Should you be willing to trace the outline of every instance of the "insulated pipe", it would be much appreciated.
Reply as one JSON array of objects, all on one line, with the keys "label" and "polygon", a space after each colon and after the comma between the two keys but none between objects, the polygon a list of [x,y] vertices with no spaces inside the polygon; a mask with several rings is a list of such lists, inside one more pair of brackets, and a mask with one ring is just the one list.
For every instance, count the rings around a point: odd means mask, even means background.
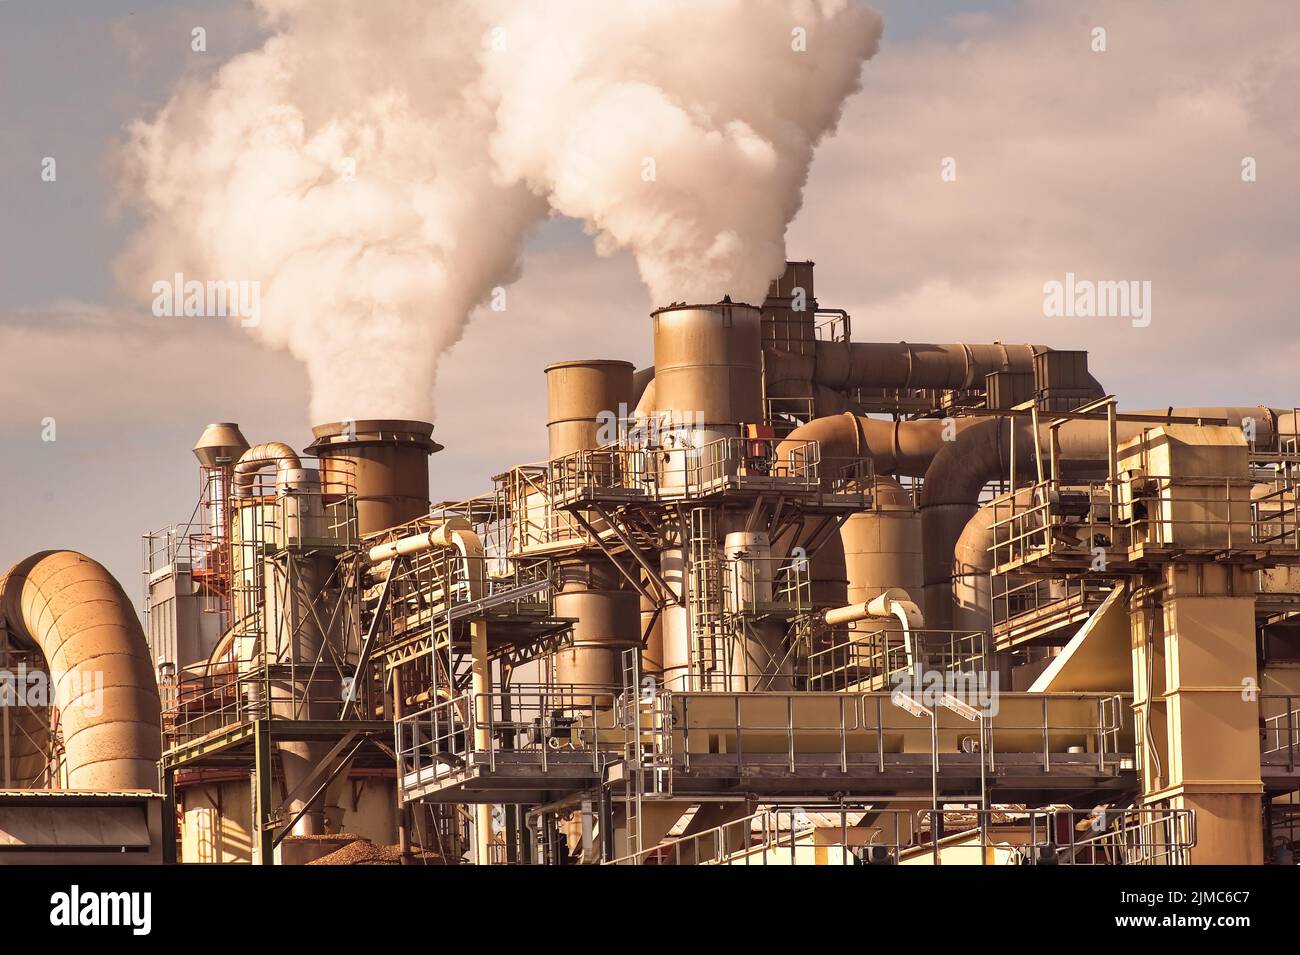
[{"label": "insulated pipe", "polygon": [[281,442],[268,442],[253,446],[243,453],[234,467],[233,488],[236,497],[245,498],[251,496],[256,473],[266,467],[274,465],[277,469],[276,478],[277,493],[283,492],[290,483],[290,472],[301,469],[300,459],[291,447]]},{"label": "insulated pipe", "polygon": [[912,631],[924,628],[925,620],[920,608],[911,600],[906,592],[899,589],[889,589],[864,603],[850,605],[829,610],[823,616],[824,622],[830,627],[843,626],[866,620],[886,620],[892,617],[899,621],[908,666],[917,668],[919,677],[920,662]]},{"label": "insulated pipe", "polygon": [[46,551],[20,561],[0,579],[0,615],[6,628],[20,641],[34,645],[45,658],[63,729],[68,785],[70,789],[155,791],[158,785],[158,761],[161,757],[161,705],[148,645],[129,598],[103,565],[73,551]]},{"label": "insulated pipe", "polygon": [[[453,518],[428,530],[373,546],[366,552],[370,563],[376,565],[400,556],[409,556],[437,548],[456,548],[466,561],[466,576],[471,582],[471,587],[481,590],[483,575],[482,565],[483,545],[477,534],[473,533],[468,522],[462,518]],[[477,560],[478,570],[472,570],[469,565],[470,560]]]},{"label": "insulated pipe", "polygon": [[[949,580],[947,587],[952,596],[952,605],[949,610],[954,629],[965,631],[989,631],[991,624],[991,607],[992,603],[991,576],[993,557],[991,552],[993,507],[986,505],[979,508],[967,523],[955,545]],[[936,588],[936,599],[941,599],[943,588]],[[1017,495],[1026,494],[1028,489],[1022,489]]]},{"label": "insulated pipe", "polygon": [[[931,625],[945,630],[952,626],[951,565],[957,541],[978,508],[979,495],[986,484],[1008,474],[1014,435],[1017,467],[1016,482],[1031,478],[1035,460],[1032,424],[1025,420],[1002,417],[978,419],[976,424],[961,431],[954,441],[943,443],[926,472],[921,501],[925,602]],[[1108,422],[1101,420],[1069,420],[1058,427],[1059,463],[1063,474],[1080,477],[1103,470],[1108,451]],[[1231,425],[1240,426],[1248,420],[1254,422],[1257,447],[1270,447],[1274,444],[1279,413],[1263,406],[1237,407],[1179,408],[1134,412],[1138,414],[1176,418],[1226,419]],[[1117,444],[1127,441],[1160,424],[1156,421],[1122,421],[1117,422]],[[1048,424],[1039,424],[1040,447],[1047,448],[1052,434]]]},{"label": "insulated pipe", "polygon": [[898,589],[891,589],[867,601],[824,611],[823,620],[829,626],[841,626],[868,619],[898,618],[905,632],[924,627],[925,623],[921,610],[909,597],[906,592]]},{"label": "insulated pipe", "polygon": [[1050,350],[1047,346],[1024,344],[947,344],[838,342],[818,341],[815,348],[814,382],[839,390],[859,388],[960,390],[982,387],[988,374],[1000,371],[1032,373],[1035,355]]},{"label": "insulated pipe", "polygon": [[893,473],[913,477],[923,476],[937,453],[953,436],[974,426],[983,419],[971,417],[891,421],[847,413],[820,418],[795,429],[776,447],[776,460],[796,467],[806,442],[817,441],[823,481],[832,480],[845,465],[870,458],[879,474]]}]

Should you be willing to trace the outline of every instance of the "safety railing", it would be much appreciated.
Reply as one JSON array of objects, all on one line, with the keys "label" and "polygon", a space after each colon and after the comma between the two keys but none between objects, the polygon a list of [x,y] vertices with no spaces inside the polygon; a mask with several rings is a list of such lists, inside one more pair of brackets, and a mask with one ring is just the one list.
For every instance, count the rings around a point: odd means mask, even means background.
[{"label": "safety railing", "polygon": [[799,397],[777,397],[767,396],[765,400],[765,420],[774,430],[778,438],[783,438],[796,428],[811,421],[815,416],[815,401],[811,396]]},{"label": "safety railing", "polygon": [[339,718],[350,682],[354,677],[353,669],[317,661],[239,666],[233,661],[207,671],[202,665],[180,671],[175,678],[168,706],[164,712],[165,742],[168,747],[179,746],[260,719],[309,720],[330,720]]},{"label": "safety railing", "polygon": [[[826,807],[804,808],[768,807],[728,823],[682,837],[604,863],[614,865],[732,865],[895,864],[906,837],[910,837],[910,813],[906,810]],[[826,837],[818,841],[819,832]]]},{"label": "safety railing", "polygon": [[500,511],[505,527],[502,535],[504,552],[512,554],[524,554],[557,548],[581,546],[591,543],[591,536],[574,514],[557,506],[551,491],[558,490],[565,494],[578,492],[564,479],[554,486],[548,482],[553,471],[546,465],[525,465],[516,467],[496,478],[497,496]]},{"label": "safety railing", "polygon": [[[627,734],[611,710],[618,688],[570,685],[556,687],[520,685],[508,691],[480,694],[468,692],[401,717],[395,727],[400,778],[437,779],[460,771],[472,762],[493,773],[502,753],[518,753],[534,758],[539,772],[548,773],[553,762],[575,753],[597,773],[605,762],[623,752]],[[567,767],[573,760],[563,760]]]},{"label": "safety railing", "polygon": [[933,862],[936,854],[944,865],[1185,865],[1196,842],[1195,813],[1189,809],[1152,808],[1106,809],[1030,809],[1016,808],[916,810],[826,807],[767,807],[731,822],[671,840],[605,863],[616,865],[889,865]]},{"label": "safety railing", "polygon": [[1260,699],[1261,721],[1261,754],[1263,765],[1284,768],[1289,772],[1295,771],[1300,753],[1300,696],[1280,694],[1261,694]]},{"label": "safety railing", "polygon": [[233,525],[232,544],[236,547],[264,546],[276,549],[346,549],[360,546],[354,468],[350,462],[331,460],[326,467],[297,469],[291,481],[280,482],[277,471],[260,471],[255,474],[247,494],[231,499]]},{"label": "safety railing", "polygon": [[1085,619],[1102,603],[1110,592],[1113,583],[1105,579],[1086,576],[1074,578],[1025,578],[1008,575],[993,574],[991,578],[992,592],[992,621],[994,633],[1000,637],[1021,634],[1039,634],[1058,626]]},{"label": "safety railing", "polygon": [[[1132,758],[1133,725],[1122,695],[1078,693],[1054,694],[1001,693],[993,682],[957,678],[925,678],[907,688],[908,695],[925,709],[920,718],[898,702],[897,692],[846,693],[782,692],[710,693],[674,692],[664,706],[671,714],[674,760],[687,773],[695,759],[734,763],[737,772],[744,772],[747,760],[759,753],[767,761],[779,756],[793,774],[804,760],[848,771],[849,753],[862,754],[883,773],[902,756],[931,752],[936,735],[943,750],[968,756],[977,753],[990,770],[1011,754],[1028,759],[1050,773],[1054,762],[1095,762],[1100,773],[1113,771],[1115,761]],[[965,691],[967,706],[986,722],[980,743],[968,719],[945,708],[943,697]]]},{"label": "safety railing", "polygon": [[[930,754],[936,738],[942,753],[957,754],[965,771],[978,772],[981,761],[991,775],[1005,759],[1049,773],[1056,764],[1068,763],[1074,772],[1093,763],[1099,774],[1113,774],[1132,761],[1133,717],[1123,695],[1079,693],[1051,694],[998,693],[995,686],[941,680],[909,689],[931,715],[921,720],[888,693],[746,692],[682,692],[660,689],[638,704],[658,715],[633,748],[645,758],[661,753],[671,758],[671,772],[691,773],[694,763],[707,763],[714,770],[731,765],[744,776],[753,760],[796,774],[804,764],[848,773],[849,765],[883,774],[904,764],[914,769],[917,754]],[[619,690],[612,687],[517,687],[505,693],[463,694],[402,717],[396,731],[402,774],[425,782],[453,775],[471,763],[483,772],[495,772],[500,759],[527,763],[539,774],[586,765],[592,774],[628,753],[627,716],[615,703]],[[965,717],[945,709],[939,696],[956,692],[986,725],[978,730]]]},{"label": "safety railing", "polygon": [[203,533],[202,525],[188,524],[172,525],[144,535],[142,539],[143,554],[142,565],[147,584],[148,578],[153,574],[177,565],[187,569],[193,564],[191,553],[191,538],[197,533]]},{"label": "safety railing", "polygon": [[1197,840],[1194,810],[1158,807],[1113,809],[1076,809],[1055,807],[1037,810],[1013,808],[924,810],[918,812],[918,829],[925,834],[925,842],[902,853],[902,863],[932,864],[937,856],[941,864],[1068,865],[1187,865]]},{"label": "safety railing", "polygon": [[809,688],[816,691],[869,690],[890,687],[901,675],[919,671],[930,671],[940,673],[975,673],[987,670],[989,658],[986,634],[982,631],[955,631],[928,629],[904,631],[901,627],[888,625],[882,621],[861,621],[848,626],[847,633],[838,633],[834,643],[810,653],[808,665]]},{"label": "safety railing", "polygon": [[1046,557],[1065,555],[1088,562],[1096,571],[1105,572],[1111,565],[1164,551],[1216,553],[1276,551],[1293,557],[1300,543],[1294,487],[1289,478],[1279,478],[1272,490],[1252,501],[1253,479],[1230,477],[1145,477],[1115,482],[1046,480],[993,500],[992,545],[995,571],[1000,572]]},{"label": "safety railing", "polygon": [[670,429],[661,444],[642,448],[621,447],[579,451],[551,460],[547,465],[547,494],[558,504],[605,497],[621,499],[677,499],[718,490],[722,486],[751,479],[777,479],[788,489],[816,490],[819,486],[819,447],[816,441],[786,442],[784,457],[776,457],[777,438],[722,437],[698,447],[690,445],[690,431],[677,438]]}]

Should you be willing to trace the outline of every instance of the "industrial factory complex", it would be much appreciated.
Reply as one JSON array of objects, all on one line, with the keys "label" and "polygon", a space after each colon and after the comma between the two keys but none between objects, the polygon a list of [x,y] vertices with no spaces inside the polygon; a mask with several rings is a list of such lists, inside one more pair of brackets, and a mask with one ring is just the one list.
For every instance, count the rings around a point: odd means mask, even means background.
[{"label": "industrial factory complex", "polygon": [[[537,370],[547,383],[549,458],[484,475],[481,495],[440,501],[432,424],[386,419],[322,422],[308,435],[261,434],[256,420],[196,427],[194,512],[143,538],[143,624],[120,583],[92,558],[70,551],[35,553],[0,578],[0,669],[11,676],[1,713],[0,862],[515,865],[1084,865],[1291,864],[1300,825],[1300,511],[1300,425],[1294,410],[1260,406],[1128,408],[1082,352],[997,342],[933,344],[854,341],[849,314],[818,299],[812,262],[790,262],[762,303],[669,304],[647,318],[654,366],[584,355]],[[48,684],[58,706],[27,691]]]}]

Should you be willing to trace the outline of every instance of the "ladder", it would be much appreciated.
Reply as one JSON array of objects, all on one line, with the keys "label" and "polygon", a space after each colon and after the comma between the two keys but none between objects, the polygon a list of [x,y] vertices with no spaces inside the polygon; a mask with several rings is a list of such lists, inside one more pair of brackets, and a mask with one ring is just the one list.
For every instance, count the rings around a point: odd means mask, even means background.
[{"label": "ladder", "polygon": [[627,769],[624,780],[624,797],[630,854],[640,853],[642,846],[642,801],[645,796],[672,796],[671,711],[668,695],[654,682],[653,677],[646,677],[643,686],[639,663],[640,647],[633,647],[622,652],[622,693],[620,699],[619,718],[624,731],[624,764]]},{"label": "ladder", "polygon": [[691,680],[693,688],[705,691],[729,689],[729,654],[731,640],[725,617],[723,579],[715,521],[716,511],[709,507],[693,507],[689,511],[688,575],[689,587],[688,600],[693,658]]}]

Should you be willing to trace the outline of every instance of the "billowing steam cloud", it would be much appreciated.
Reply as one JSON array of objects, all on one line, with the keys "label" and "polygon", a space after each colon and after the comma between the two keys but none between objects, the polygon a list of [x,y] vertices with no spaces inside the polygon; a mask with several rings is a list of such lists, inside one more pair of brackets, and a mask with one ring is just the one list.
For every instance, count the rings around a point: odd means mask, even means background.
[{"label": "billowing steam cloud", "polygon": [[119,264],[120,281],[141,296],[179,272],[186,280],[260,282],[260,320],[253,332],[306,362],[313,384],[313,421],[377,416],[431,417],[436,358],[458,340],[471,311],[516,274],[522,239],[550,211],[584,220],[600,251],[630,248],[655,301],[759,300],[785,259],[784,230],[798,208],[814,146],[834,125],[880,35],[880,18],[848,0],[473,0],[431,3],[426,0],[256,0],[273,32],[262,48],[227,63],[211,82],[183,87],[153,120],[134,124],[122,153],[127,195],[146,220]]},{"label": "billowing steam cloud", "polygon": [[875,52],[881,28],[878,15],[842,0],[714,0],[598,2],[557,5],[563,9],[581,8],[580,29],[548,3],[517,3],[503,30],[507,49],[486,58],[486,79],[499,106],[492,154],[506,178],[522,178],[561,214],[585,220],[601,251],[630,247],[654,301],[715,302],[728,292],[738,301],[759,302],[785,262],[784,232],[799,206],[814,146],[834,126],[845,99],[857,88],[863,61]]}]

